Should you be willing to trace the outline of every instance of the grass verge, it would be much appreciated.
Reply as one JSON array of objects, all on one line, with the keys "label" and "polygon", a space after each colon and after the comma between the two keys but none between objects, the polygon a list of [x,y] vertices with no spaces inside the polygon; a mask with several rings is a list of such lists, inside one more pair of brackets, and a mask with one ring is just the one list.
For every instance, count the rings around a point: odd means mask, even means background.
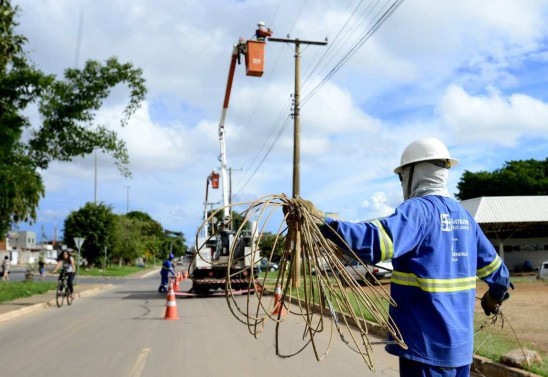
[{"label": "grass verge", "polygon": [[135,273],[140,272],[151,269],[151,266],[142,267],[128,266],[109,266],[105,270],[98,268],[87,268],[89,269],[80,268],[78,272],[80,276],[95,276],[100,277],[104,276],[111,277],[118,277],[127,276]]},{"label": "grass verge", "polygon": [[[522,341],[518,342],[509,324],[500,322],[492,326],[484,328],[476,333],[474,337],[474,342],[475,346],[474,353],[498,362],[500,362],[501,356],[515,349],[520,349],[520,343],[522,347],[526,349],[535,350],[535,345]],[[542,353],[537,351],[544,361],[541,365],[534,365],[530,368],[530,372],[535,373],[539,375],[548,377],[548,355]],[[485,323],[485,319],[480,317],[475,319],[475,328],[478,329]],[[519,339],[519,334],[516,335]]]},{"label": "grass verge", "polygon": [[55,289],[57,283],[53,282],[0,282],[0,303],[3,303],[7,301],[11,301],[20,298],[30,297],[31,296],[44,293],[49,291]]}]

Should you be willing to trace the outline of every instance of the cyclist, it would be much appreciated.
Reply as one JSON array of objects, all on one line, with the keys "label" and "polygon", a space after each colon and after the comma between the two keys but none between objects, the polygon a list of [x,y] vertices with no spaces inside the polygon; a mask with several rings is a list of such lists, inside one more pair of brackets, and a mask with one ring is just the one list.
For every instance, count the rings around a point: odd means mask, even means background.
[{"label": "cyclist", "polygon": [[73,281],[75,273],[75,263],[73,258],[68,251],[64,250],[58,258],[58,261],[56,266],[52,272],[55,273],[61,267],[61,272],[59,276],[59,280],[60,282],[66,273],[67,279],[67,284],[69,292],[73,299]]},{"label": "cyclist", "polygon": [[163,262],[161,272],[161,283],[159,289],[159,293],[163,293],[167,292],[167,287],[169,279],[169,275],[175,276],[175,271],[173,267],[172,262],[174,258],[174,254],[169,254],[169,257]]}]

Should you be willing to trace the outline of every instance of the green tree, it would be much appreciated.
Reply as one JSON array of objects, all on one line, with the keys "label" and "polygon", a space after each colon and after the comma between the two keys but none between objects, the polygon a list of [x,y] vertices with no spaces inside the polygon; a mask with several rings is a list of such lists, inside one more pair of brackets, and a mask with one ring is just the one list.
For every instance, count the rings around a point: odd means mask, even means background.
[{"label": "green tree", "polygon": [[162,251],[165,241],[166,236],[162,225],[148,214],[140,211],[131,211],[125,215],[131,219],[139,222],[141,227],[142,241],[145,248],[144,256],[148,259],[156,257],[156,258],[161,259],[165,257],[164,252]]},{"label": "green tree", "polygon": [[99,257],[103,256],[105,246],[108,250],[112,250],[115,243],[116,227],[116,217],[112,211],[112,207],[101,202],[97,204],[88,202],[85,206],[76,211],[71,212],[64,221],[64,241],[69,247],[76,248],[74,242],[74,237],[83,237],[85,240],[81,250],[82,256],[87,259],[89,263],[95,263]]},{"label": "green tree", "polygon": [[[95,115],[113,88],[119,84],[126,84],[130,90],[130,97],[121,120],[122,126],[126,125],[130,116],[138,109],[146,94],[142,71],[129,64],[120,64],[115,57],[104,62],[88,61],[82,69],[66,69],[63,79],[58,79],[53,75],[47,75],[34,66],[25,55],[24,46],[27,40],[24,36],[16,33],[18,7],[13,7],[10,0],[0,0],[0,232],[4,235],[13,222],[36,220],[36,207],[46,191],[38,169],[47,169],[51,161],[71,161],[74,157],[87,155],[97,148],[114,156],[122,173],[129,176],[127,168],[128,156],[125,144],[114,132],[94,123]],[[32,125],[24,113],[30,104],[37,104],[41,119],[41,123]]]},{"label": "green tree", "polygon": [[528,160],[512,161],[506,162],[503,167],[492,172],[482,171],[474,173],[466,170],[461,177],[457,185],[458,192],[455,196],[460,200],[462,200],[484,196],[507,196],[548,195],[548,158],[542,161],[532,159]]},{"label": "green tree", "polygon": [[274,245],[277,235],[269,232],[262,233],[262,237],[258,246],[261,251],[261,256],[269,256],[271,252],[273,254],[272,259],[273,261],[278,262],[282,256],[283,250],[284,240],[280,237],[277,243],[274,248]]},{"label": "green tree", "polygon": [[112,239],[112,251],[110,254],[110,259],[117,259],[121,265],[124,262],[129,263],[133,263],[136,259],[145,255],[146,247],[145,237],[143,230],[145,223],[139,220],[128,217],[124,215],[115,215],[114,228],[114,233]]},{"label": "green tree", "polygon": [[171,251],[175,256],[181,256],[185,255],[187,251],[186,240],[185,236],[182,232],[166,230],[164,232],[166,236],[164,240],[163,249],[166,253]]}]

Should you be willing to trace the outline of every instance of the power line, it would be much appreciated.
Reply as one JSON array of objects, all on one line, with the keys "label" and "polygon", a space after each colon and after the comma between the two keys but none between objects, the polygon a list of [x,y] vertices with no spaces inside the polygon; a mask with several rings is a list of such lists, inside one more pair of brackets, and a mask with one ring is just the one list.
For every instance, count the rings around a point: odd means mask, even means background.
[{"label": "power line", "polygon": [[372,28],[367,31],[360,39],[343,57],[317,85],[312,89],[310,93],[306,95],[303,99],[303,105],[344,65],[358,50],[378,29],[399,6],[405,0],[396,0],[382,15]]},{"label": "power line", "polygon": [[[306,103],[358,50],[378,29],[401,4],[404,0],[394,0],[396,1],[383,12],[381,11],[387,6],[388,2],[377,12],[377,15],[382,14],[376,21],[371,21],[372,25],[359,39],[343,56],[315,87],[302,99],[302,106]],[[361,0],[338,32],[333,42],[308,75],[303,86],[308,82],[314,73],[319,67],[322,61],[326,60],[330,53],[334,51],[326,64],[333,60],[334,56],[341,50],[345,43],[349,41],[351,33],[360,25],[360,21],[372,14],[373,10],[381,0],[377,0],[375,4],[371,3],[367,6],[355,22],[353,27],[348,31],[351,20],[354,18],[363,2],[363,0]],[[246,180],[240,187],[236,193],[240,193],[248,184],[262,165],[289,124],[289,117],[283,118],[283,109],[281,114],[273,124],[271,131],[265,142],[253,159],[255,167],[246,176]],[[341,44],[334,43],[341,38]],[[287,104],[284,108],[286,112],[289,107]],[[304,7],[305,1],[299,13],[301,12]]]}]

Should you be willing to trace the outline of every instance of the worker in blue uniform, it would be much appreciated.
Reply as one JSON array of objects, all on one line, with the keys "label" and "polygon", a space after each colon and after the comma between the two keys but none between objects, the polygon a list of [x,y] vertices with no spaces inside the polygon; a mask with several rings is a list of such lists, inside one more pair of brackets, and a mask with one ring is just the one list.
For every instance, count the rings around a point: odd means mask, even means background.
[{"label": "worker in blue uniform", "polygon": [[400,330],[408,348],[404,349],[393,343],[386,347],[388,352],[400,358],[400,376],[469,376],[473,356],[474,310],[476,287],[476,277],[486,282],[489,288],[481,300],[482,307],[486,315],[497,314],[503,301],[509,297],[508,290],[511,285],[508,270],[490,242],[470,214],[455,200],[450,198],[447,187],[448,169],[458,164],[441,141],[434,138],[424,138],[411,143],[402,154],[400,164],[394,171],[400,178],[405,200],[390,217],[370,222],[353,223],[327,218],[309,201],[301,200],[315,218],[322,218],[324,225],[320,226],[324,235],[343,246],[341,237],[363,262],[373,264],[392,258],[393,270],[391,281],[391,295],[397,305],[388,311]]},{"label": "worker in blue uniform", "polygon": [[159,288],[159,292],[162,293],[166,293],[167,291],[168,284],[169,280],[169,276],[171,273],[171,276],[175,277],[175,271],[172,262],[174,258],[174,255],[170,253],[167,259],[163,262],[162,267],[160,272],[161,274],[161,283]]}]

